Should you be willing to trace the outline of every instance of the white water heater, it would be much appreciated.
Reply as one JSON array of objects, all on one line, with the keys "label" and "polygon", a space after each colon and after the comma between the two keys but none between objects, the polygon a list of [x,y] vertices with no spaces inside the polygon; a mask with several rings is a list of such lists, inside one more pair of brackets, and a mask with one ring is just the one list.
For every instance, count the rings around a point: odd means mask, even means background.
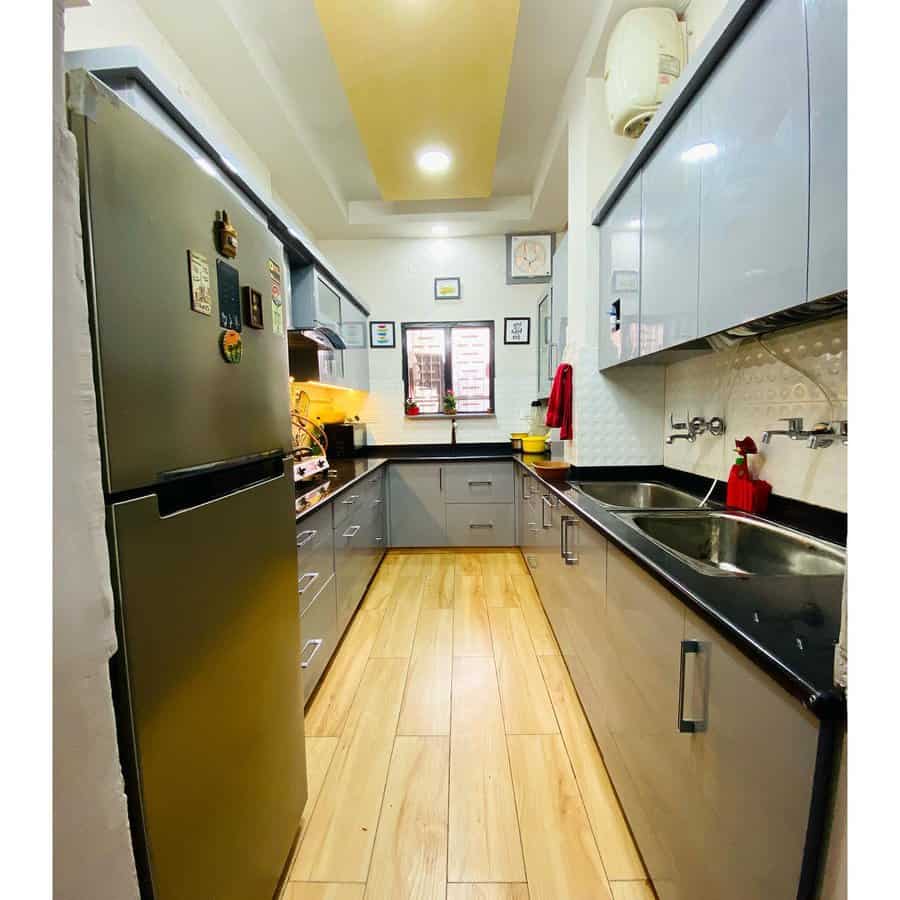
[{"label": "white water heater", "polygon": [[675,81],[681,74],[686,61],[686,44],[685,29],[673,10],[664,8],[638,8],[625,13],[615,27],[608,43],[604,75],[609,119],[612,130],[617,134],[633,138],[639,137]]}]

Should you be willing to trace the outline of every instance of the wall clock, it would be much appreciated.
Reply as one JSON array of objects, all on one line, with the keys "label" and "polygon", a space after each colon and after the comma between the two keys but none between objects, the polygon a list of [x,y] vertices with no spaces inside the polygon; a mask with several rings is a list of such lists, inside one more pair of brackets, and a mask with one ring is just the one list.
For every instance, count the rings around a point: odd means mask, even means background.
[{"label": "wall clock", "polygon": [[552,273],[552,260],[555,243],[555,233],[539,233],[537,234],[506,234],[507,271],[507,284],[526,283],[546,283],[550,281]]}]

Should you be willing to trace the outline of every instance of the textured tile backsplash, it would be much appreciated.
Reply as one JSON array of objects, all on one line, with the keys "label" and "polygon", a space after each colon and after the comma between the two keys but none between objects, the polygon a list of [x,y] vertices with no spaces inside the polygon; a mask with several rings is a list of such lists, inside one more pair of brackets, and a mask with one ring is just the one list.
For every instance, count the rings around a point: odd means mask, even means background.
[{"label": "textured tile backsplash", "polygon": [[664,433],[670,434],[669,415],[682,422],[686,416],[725,417],[727,432],[721,439],[704,433],[692,444],[680,440],[664,447],[664,461],[667,466],[725,480],[734,459],[734,441],[750,434],[761,452],[750,461],[752,469],[772,484],[774,493],[846,512],[847,496],[847,448],[838,441],[828,448],[809,450],[805,441],[794,441],[782,436],[773,436],[769,445],[760,443],[764,430],[785,429],[784,417],[802,417],[807,431],[816,423],[847,419],[847,321],[845,316],[817,323],[803,325],[748,340],[736,347],[666,366]]}]

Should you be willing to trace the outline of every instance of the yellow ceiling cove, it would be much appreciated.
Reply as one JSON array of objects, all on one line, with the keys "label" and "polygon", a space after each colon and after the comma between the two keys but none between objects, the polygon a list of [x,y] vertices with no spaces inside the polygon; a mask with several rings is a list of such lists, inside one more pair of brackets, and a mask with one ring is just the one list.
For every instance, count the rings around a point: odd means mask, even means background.
[{"label": "yellow ceiling cove", "polygon": [[[490,197],[517,26],[520,0],[316,0],[317,11],[378,185],[385,201]],[[423,151],[435,149],[449,153],[452,161],[445,172],[423,172],[416,161]]]}]

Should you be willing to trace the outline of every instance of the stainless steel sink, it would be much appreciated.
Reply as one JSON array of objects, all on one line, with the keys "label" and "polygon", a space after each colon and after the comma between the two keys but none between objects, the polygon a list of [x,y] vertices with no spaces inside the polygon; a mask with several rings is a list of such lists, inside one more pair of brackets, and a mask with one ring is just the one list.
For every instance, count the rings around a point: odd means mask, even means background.
[{"label": "stainless steel sink", "polygon": [[633,509],[694,509],[701,505],[701,498],[663,484],[652,482],[615,481],[603,482],[577,481],[570,483],[583,493],[610,508]]},{"label": "stainless steel sink", "polygon": [[734,512],[698,510],[665,512],[617,512],[617,516],[660,546],[704,574],[728,575],[842,575],[845,569],[846,553],[842,547],[772,523]]}]

